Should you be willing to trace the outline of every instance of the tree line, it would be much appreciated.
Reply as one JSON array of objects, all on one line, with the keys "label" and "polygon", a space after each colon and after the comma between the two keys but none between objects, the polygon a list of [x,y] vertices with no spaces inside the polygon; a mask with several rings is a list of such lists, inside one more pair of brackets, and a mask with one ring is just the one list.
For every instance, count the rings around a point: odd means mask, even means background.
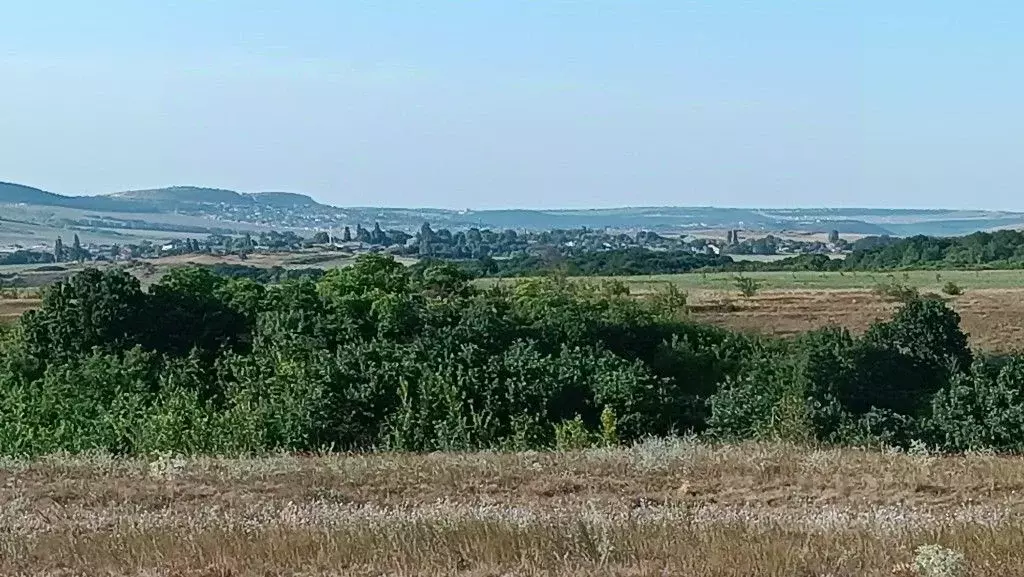
[{"label": "tree line", "polygon": [[1024,232],[1013,230],[1001,230],[994,232],[980,232],[960,237],[939,237],[917,236],[898,240],[882,237],[861,240],[853,244],[854,252],[846,259],[848,268],[865,269],[919,268],[989,268],[1012,269],[1024,267]]},{"label": "tree line", "polygon": [[485,257],[473,260],[455,260],[465,272],[475,277],[522,277],[558,273],[574,276],[618,276],[686,273],[694,271],[715,272],[866,271],[919,269],[1012,269],[1024,267],[1024,231],[1005,230],[992,233],[981,232],[962,237],[945,238],[921,236],[900,239],[889,237],[866,237],[851,244],[852,252],[842,259],[819,253],[799,254],[773,261],[735,260],[726,254],[720,255],[685,249],[651,250],[645,247],[610,249],[567,254],[557,251],[548,251],[542,254],[521,254],[505,259]]},{"label": "tree line", "polygon": [[[473,278],[496,277],[512,278],[559,274],[567,276],[618,276],[672,274],[689,272],[697,270],[721,270],[735,263],[729,256],[698,254],[687,251],[657,251],[636,247],[632,248],[589,252],[566,256],[553,251],[543,255],[523,254],[503,259],[487,257],[473,260],[452,261],[461,271]],[[445,261],[435,258],[425,258],[411,266],[418,271]]]},{"label": "tree line", "polygon": [[387,256],[367,255],[349,267],[268,286],[247,278],[229,279],[202,268],[174,269],[147,290],[121,268],[87,269],[45,290],[42,305],[0,336],[0,454],[31,455],[56,452],[235,454],[283,450],[445,450],[565,448],[690,432],[716,439],[784,439],[819,443],[908,445],[922,442],[943,450],[1024,451],[1024,357],[990,358],[969,349],[957,315],[940,301],[911,300],[889,321],[876,324],[861,337],[832,327],[788,339],[751,336],[697,323],[686,317],[684,296],[672,291],[638,299],[621,282],[577,283],[555,276],[484,289],[475,287],[461,270],[447,262],[410,270]]}]

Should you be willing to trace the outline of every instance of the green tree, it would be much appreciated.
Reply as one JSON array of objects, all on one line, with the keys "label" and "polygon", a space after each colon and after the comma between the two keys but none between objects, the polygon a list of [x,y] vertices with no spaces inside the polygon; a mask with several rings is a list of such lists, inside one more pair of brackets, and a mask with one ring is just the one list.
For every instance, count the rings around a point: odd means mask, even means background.
[{"label": "green tree", "polygon": [[375,222],[374,227],[370,235],[370,241],[374,244],[382,245],[387,243],[387,236],[381,228],[379,222]]},{"label": "green tree", "polygon": [[58,236],[55,242],[54,249],[54,256],[55,262],[63,262],[66,258],[66,251],[62,239]]},{"label": "green tree", "polygon": [[73,238],[73,243],[71,256],[73,260],[80,262],[83,260],[83,250],[80,239],[78,234],[76,233]]},{"label": "green tree", "polygon": [[890,321],[872,326],[864,337],[867,341],[881,347],[890,348],[922,361],[938,370],[950,369],[960,372],[968,370],[974,359],[968,344],[968,336],[960,328],[960,315],[942,301],[929,299],[917,299],[904,304]]},{"label": "green tree", "polygon": [[355,240],[359,242],[366,243],[371,243],[372,241],[371,235],[369,231],[365,229],[362,225],[357,223],[355,234]]},{"label": "green tree", "polygon": [[124,350],[140,342],[147,340],[153,326],[146,296],[142,291],[138,280],[121,269],[98,270],[90,268],[76,274],[64,281],[59,282],[45,290],[40,308],[25,314],[21,322],[26,345],[30,353],[44,362],[85,353],[96,347],[111,351]]},{"label": "green tree", "polygon": [[435,233],[431,228],[429,222],[424,222],[417,236],[418,244],[418,254],[422,257],[430,257],[433,253],[433,244],[435,241]]},{"label": "green tree", "polygon": [[242,312],[231,307],[224,299],[224,289],[228,281],[205,268],[189,267],[172,269],[157,283],[150,288],[149,308],[151,316],[150,323],[157,335],[151,338],[152,347],[163,352],[180,356],[187,354],[194,348],[213,356],[222,348],[231,348],[249,340],[251,324]]}]

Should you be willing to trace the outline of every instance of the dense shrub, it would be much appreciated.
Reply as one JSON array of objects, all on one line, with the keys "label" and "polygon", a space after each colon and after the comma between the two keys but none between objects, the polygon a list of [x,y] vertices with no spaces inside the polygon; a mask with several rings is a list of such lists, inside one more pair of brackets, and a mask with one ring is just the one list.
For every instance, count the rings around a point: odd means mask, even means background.
[{"label": "dense shrub", "polygon": [[897,281],[893,279],[886,283],[881,283],[874,287],[873,293],[887,300],[896,302],[907,303],[920,299],[920,295],[917,288]]},{"label": "dense shrub", "polygon": [[960,375],[934,396],[931,423],[936,445],[948,450],[991,449],[1020,452],[1024,450],[1024,360],[1015,358],[999,368],[982,362],[976,363],[969,375]]},{"label": "dense shrub", "polygon": [[903,444],[922,439],[924,425],[931,416],[933,396],[950,383],[961,382],[972,359],[964,333],[958,328],[959,316],[939,301],[916,300],[905,305],[891,321],[875,324],[861,339],[854,339],[846,331],[832,328],[812,332],[792,341],[769,343],[749,359],[743,368],[712,397],[711,431],[721,437],[833,442],[873,442]]},{"label": "dense shrub", "polygon": [[757,338],[691,322],[676,306],[681,299],[636,299],[622,283],[583,284],[552,276],[485,290],[474,288],[465,272],[448,263],[409,270],[388,257],[373,255],[319,278],[288,279],[269,286],[250,278],[226,278],[198,268],[176,270],[145,291],[134,278],[117,269],[86,270],[46,290],[41,307],[0,335],[0,453],[10,455],[99,450],[119,454],[171,452],[225,454],[288,450],[347,449],[446,450],[564,448],[632,442],[645,436],[692,432],[736,439],[785,439],[808,442],[909,445],[920,441],[951,450],[982,448],[1022,451],[1024,360],[975,361],[956,314],[940,301],[910,299],[889,322],[878,323],[859,338],[837,328],[820,329],[792,339]]},{"label": "dense shrub", "polygon": [[797,441],[823,440],[838,441],[845,414],[839,398],[854,377],[851,359],[855,343],[849,333],[840,329],[828,328],[810,333],[793,342],[773,342],[762,345],[758,353],[749,356],[737,376],[728,381],[711,399],[712,412],[709,421],[712,434],[726,438],[783,439]]},{"label": "dense shrub", "polygon": [[952,281],[947,281],[942,289],[943,293],[950,296],[957,296],[963,294],[963,289],[959,285]]}]

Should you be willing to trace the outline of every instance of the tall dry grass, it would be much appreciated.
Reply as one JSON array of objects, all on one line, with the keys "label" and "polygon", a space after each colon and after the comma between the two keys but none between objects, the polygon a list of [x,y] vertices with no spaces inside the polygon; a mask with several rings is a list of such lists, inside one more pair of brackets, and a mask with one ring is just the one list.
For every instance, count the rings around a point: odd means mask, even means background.
[{"label": "tall dry grass", "polygon": [[935,543],[964,554],[967,575],[999,577],[1024,574],[1023,461],[986,455],[944,457],[849,450],[818,450],[782,445],[712,446],[677,440],[649,442],[631,449],[560,453],[330,456],[286,456],[258,459],[129,460],[55,457],[30,462],[8,461],[0,465],[0,573],[8,575],[474,575],[641,575],[825,577],[915,575],[913,562],[916,548]]}]

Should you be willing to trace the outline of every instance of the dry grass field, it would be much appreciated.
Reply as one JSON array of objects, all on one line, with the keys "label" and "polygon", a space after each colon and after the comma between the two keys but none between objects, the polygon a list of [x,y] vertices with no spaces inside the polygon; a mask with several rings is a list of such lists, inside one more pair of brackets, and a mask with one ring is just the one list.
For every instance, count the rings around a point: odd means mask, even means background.
[{"label": "dry grass field", "polygon": [[0,325],[9,324],[13,323],[26,311],[38,307],[42,301],[37,298],[25,298],[11,299],[0,297]]},{"label": "dry grass field", "polygon": [[[822,290],[780,290],[762,291],[750,298],[742,298],[733,291],[699,290],[689,292],[690,312],[695,319],[738,330],[786,336],[832,324],[846,327],[855,332],[862,332],[875,320],[889,318],[898,304],[888,301],[870,290],[858,289],[826,289]],[[961,326],[970,336],[972,346],[988,351],[1007,352],[1024,349],[1024,288],[1016,289],[974,289],[955,297],[947,297],[949,303],[961,316]]]},{"label": "dry grass field", "polygon": [[1002,577],[1024,574],[1024,460],[982,455],[952,457],[770,445],[711,446],[685,440],[650,441],[633,448],[566,453],[327,456],[285,456],[251,460],[205,459],[128,460],[54,457],[32,462],[6,461],[0,467],[0,575],[216,576],[319,575],[539,576],[584,575],[730,577],[911,577],[917,547],[934,544],[964,554],[965,576]]}]

